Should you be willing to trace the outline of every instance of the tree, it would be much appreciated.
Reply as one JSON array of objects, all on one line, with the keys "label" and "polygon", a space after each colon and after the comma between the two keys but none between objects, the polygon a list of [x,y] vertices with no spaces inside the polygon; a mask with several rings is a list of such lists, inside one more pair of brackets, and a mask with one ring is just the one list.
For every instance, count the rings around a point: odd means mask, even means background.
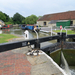
[{"label": "tree", "polygon": [[25,19],[23,19],[22,22],[22,24],[26,24]]},{"label": "tree", "polygon": [[5,22],[8,22],[10,18],[9,17],[6,13],[2,13],[4,14],[6,18]]},{"label": "tree", "polygon": [[43,16],[38,16],[38,20],[39,19]]},{"label": "tree", "polygon": [[6,21],[6,17],[0,10],[0,19],[5,22]]},{"label": "tree", "polygon": [[25,19],[23,16],[18,13],[14,14],[14,15],[12,19],[15,25],[16,24],[21,24],[23,19]]},{"label": "tree", "polygon": [[5,22],[6,26],[8,24],[14,24],[12,18],[13,17],[10,17],[8,22]]},{"label": "tree", "polygon": [[10,17],[9,22],[13,23],[12,17]]},{"label": "tree", "polygon": [[26,24],[36,24],[38,17],[36,15],[33,15],[26,17],[24,21],[22,21]]}]

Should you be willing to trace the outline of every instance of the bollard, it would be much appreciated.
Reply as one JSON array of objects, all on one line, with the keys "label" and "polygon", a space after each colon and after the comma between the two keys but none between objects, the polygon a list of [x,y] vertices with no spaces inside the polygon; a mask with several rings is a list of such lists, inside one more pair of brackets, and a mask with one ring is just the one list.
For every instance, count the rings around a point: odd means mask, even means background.
[{"label": "bollard", "polygon": [[25,35],[25,39],[29,39],[29,31],[27,29],[24,33]]}]

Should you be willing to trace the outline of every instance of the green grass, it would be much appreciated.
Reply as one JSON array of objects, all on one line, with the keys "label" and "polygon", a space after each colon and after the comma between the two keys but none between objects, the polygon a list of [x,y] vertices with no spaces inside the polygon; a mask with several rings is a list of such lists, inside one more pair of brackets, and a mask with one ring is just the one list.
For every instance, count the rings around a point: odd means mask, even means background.
[{"label": "green grass", "polygon": [[[67,34],[75,34],[75,31],[71,30],[67,30]],[[52,31],[57,33],[61,31],[61,30],[60,30],[54,30]],[[66,30],[62,30],[62,31],[62,32],[66,32]]]},{"label": "green grass", "polygon": [[0,34],[0,43],[5,43],[14,38],[16,38],[18,37],[10,34]]}]

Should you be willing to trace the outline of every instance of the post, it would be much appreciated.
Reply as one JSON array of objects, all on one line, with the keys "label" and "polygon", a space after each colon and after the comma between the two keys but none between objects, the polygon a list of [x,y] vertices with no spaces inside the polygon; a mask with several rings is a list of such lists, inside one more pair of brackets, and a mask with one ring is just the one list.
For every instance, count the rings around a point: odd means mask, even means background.
[{"label": "post", "polygon": [[38,32],[34,29],[35,32],[37,36],[36,43],[35,41],[34,48],[36,48],[38,51],[40,49],[40,45],[38,37]]},{"label": "post", "polygon": [[66,33],[63,32],[62,34],[62,38],[65,43],[66,40]]},{"label": "post", "polygon": [[61,32],[57,33],[58,34],[60,38],[56,40],[58,41],[56,42],[61,42],[61,36],[64,42],[65,40],[66,42],[66,33],[59,33]]},{"label": "post", "polygon": [[51,28],[51,37],[52,35],[52,26]]},{"label": "post", "polygon": [[61,33],[60,35],[61,47],[60,58],[60,67],[62,62],[61,57],[61,52],[63,52],[63,45],[66,40],[65,38],[66,34],[67,33]]},{"label": "post", "polygon": [[37,36],[37,40],[38,38],[38,33],[35,29],[34,27],[34,30]]},{"label": "post", "polygon": [[60,35],[60,43],[61,47],[60,56],[60,66],[61,68],[62,58],[61,54],[63,50],[63,42],[61,41],[63,41],[62,37],[63,39],[62,34],[61,32]]},{"label": "post", "polygon": [[34,47],[35,49],[39,50],[40,48],[40,43],[38,38],[35,42]]}]

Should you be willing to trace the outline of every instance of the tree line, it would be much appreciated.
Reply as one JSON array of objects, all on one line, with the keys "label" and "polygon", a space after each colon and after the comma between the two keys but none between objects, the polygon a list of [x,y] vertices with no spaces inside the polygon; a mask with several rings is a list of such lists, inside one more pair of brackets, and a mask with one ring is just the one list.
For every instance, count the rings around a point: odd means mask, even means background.
[{"label": "tree line", "polygon": [[15,13],[13,17],[9,17],[9,15],[7,15],[7,14],[0,11],[0,20],[4,21],[6,25],[7,24],[36,24],[37,20],[42,16],[37,17],[36,15],[31,15],[27,17],[25,17],[18,13]]}]

